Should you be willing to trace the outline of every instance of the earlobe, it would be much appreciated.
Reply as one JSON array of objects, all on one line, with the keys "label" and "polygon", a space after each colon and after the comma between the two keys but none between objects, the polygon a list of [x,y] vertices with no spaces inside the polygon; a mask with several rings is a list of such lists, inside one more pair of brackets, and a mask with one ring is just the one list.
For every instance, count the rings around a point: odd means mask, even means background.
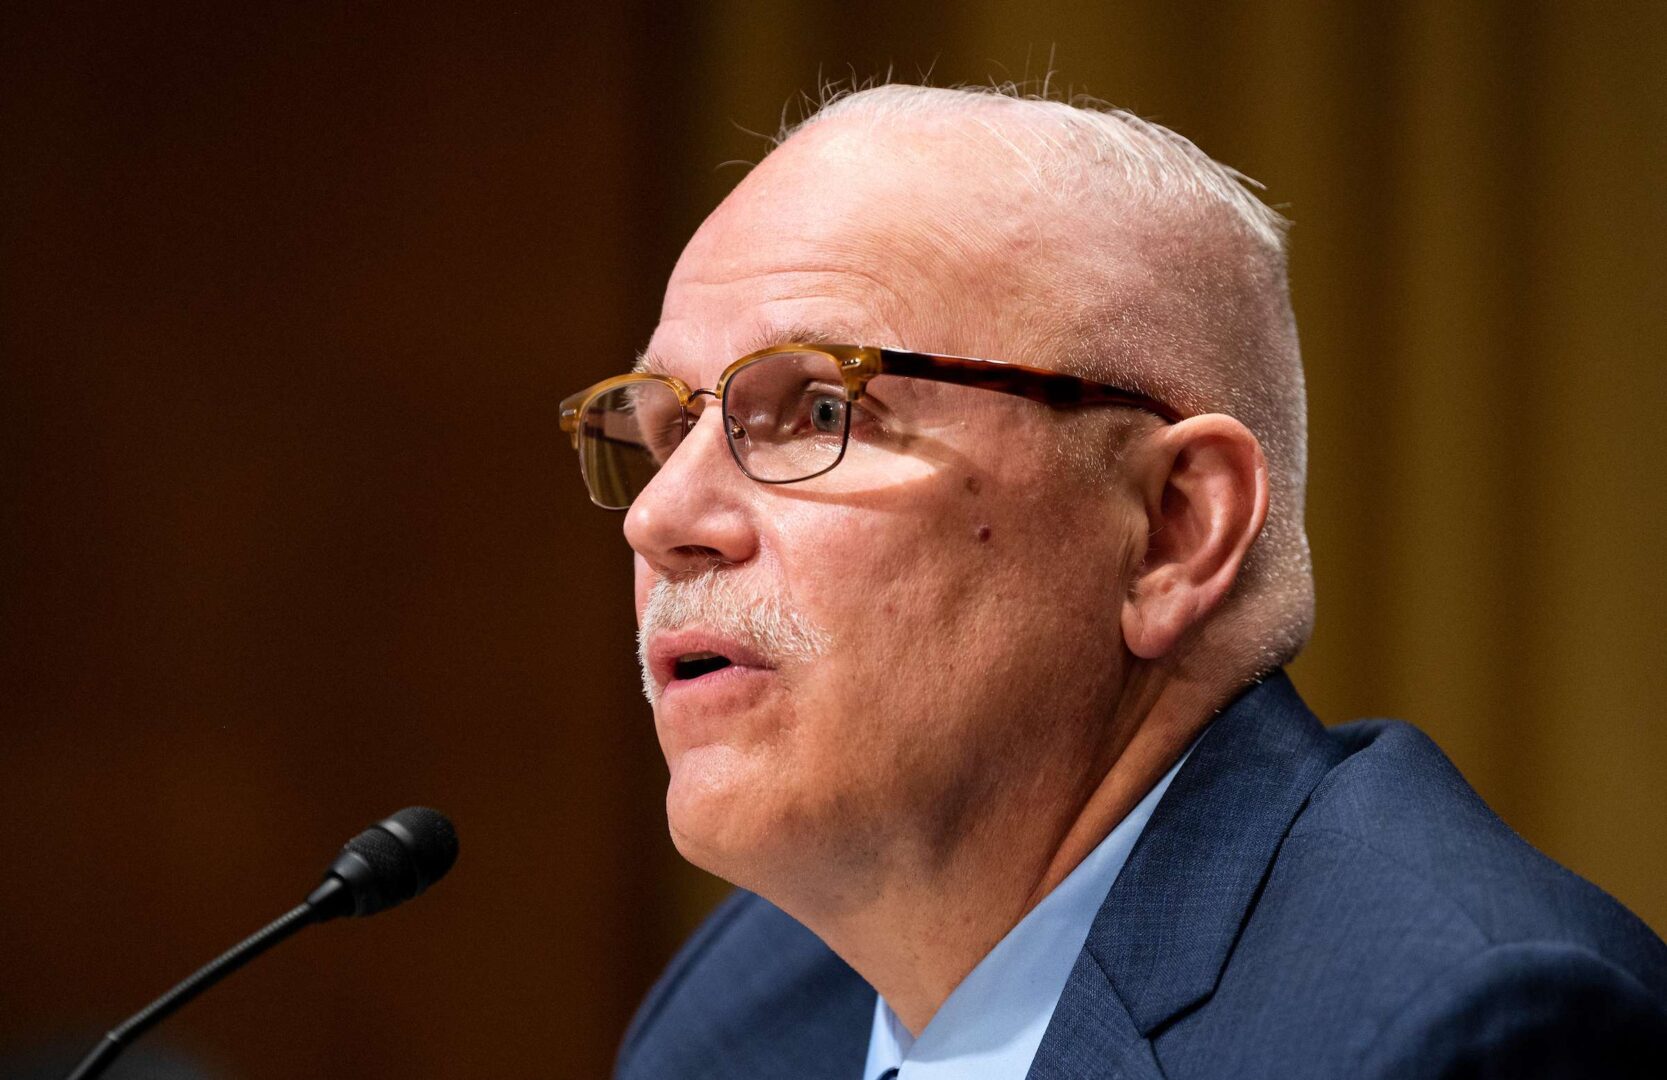
[{"label": "earlobe", "polygon": [[1163,431],[1151,446],[1152,456],[1142,463],[1141,488],[1145,504],[1148,532],[1146,547],[1123,605],[1122,627],[1127,648],[1141,659],[1157,659],[1174,651],[1185,636],[1205,622],[1227,596],[1242,567],[1245,555],[1265,522],[1269,498],[1266,462],[1258,441],[1242,423],[1224,415],[1212,414],[1183,421]]},{"label": "earlobe", "polygon": [[1179,582],[1171,565],[1141,576],[1134,584],[1133,590],[1124,603],[1123,628],[1126,645],[1133,654],[1143,659],[1157,659],[1171,652],[1183,633],[1198,619],[1192,592]]}]

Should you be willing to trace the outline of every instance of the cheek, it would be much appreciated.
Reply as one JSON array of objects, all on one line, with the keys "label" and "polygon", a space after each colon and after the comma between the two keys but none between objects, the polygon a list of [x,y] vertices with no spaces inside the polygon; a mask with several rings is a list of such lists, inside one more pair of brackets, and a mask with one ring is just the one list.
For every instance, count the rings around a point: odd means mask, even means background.
[{"label": "cheek", "polygon": [[[919,502],[902,509],[882,514],[851,512],[809,538],[815,572],[792,584],[794,596],[806,614],[819,621],[834,643],[825,664],[808,679],[804,689],[820,711],[843,713],[843,727],[834,737],[851,740],[852,752],[867,738],[883,746],[895,739],[894,715],[899,709],[920,710],[923,702],[966,675],[962,660],[969,640],[980,634],[989,595],[1010,580],[1011,524],[987,513],[988,508],[957,481],[951,497]],[[806,723],[813,721],[816,713],[806,709]]]}]

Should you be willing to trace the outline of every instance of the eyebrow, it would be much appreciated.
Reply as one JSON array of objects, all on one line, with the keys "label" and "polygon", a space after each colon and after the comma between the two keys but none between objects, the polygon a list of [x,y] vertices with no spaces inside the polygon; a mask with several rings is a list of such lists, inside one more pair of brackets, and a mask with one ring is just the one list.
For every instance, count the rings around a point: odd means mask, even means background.
[{"label": "eyebrow", "polygon": [[[793,343],[816,345],[858,343],[844,323],[824,324],[819,328],[809,323],[798,322],[768,325],[751,333],[742,340],[740,349],[731,360],[768,348]],[[632,368],[633,373],[671,374],[672,360],[645,348],[638,353]]]}]

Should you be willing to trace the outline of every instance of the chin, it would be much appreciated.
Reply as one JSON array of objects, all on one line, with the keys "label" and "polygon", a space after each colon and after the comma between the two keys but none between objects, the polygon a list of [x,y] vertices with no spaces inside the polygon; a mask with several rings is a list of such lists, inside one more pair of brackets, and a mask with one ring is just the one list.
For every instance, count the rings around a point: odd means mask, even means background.
[{"label": "chin", "polygon": [[833,809],[842,802],[824,783],[806,784],[794,782],[802,773],[771,755],[754,755],[727,746],[707,746],[684,752],[672,766],[666,806],[670,835],[682,858],[701,869],[789,909],[798,909],[807,898],[845,891],[858,877],[851,858],[852,823]]},{"label": "chin", "polygon": [[684,751],[672,766],[666,801],[669,832],[680,854],[692,864],[742,887],[755,888],[756,869],[771,862],[784,841],[783,815],[779,811],[782,793],[781,776],[738,750],[723,745],[708,745]]}]

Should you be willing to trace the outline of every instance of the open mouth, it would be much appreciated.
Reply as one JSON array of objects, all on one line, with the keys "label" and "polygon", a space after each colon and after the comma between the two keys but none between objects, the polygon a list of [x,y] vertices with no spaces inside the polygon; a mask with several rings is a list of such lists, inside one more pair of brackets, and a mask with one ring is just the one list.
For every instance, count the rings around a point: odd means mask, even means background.
[{"label": "open mouth", "polygon": [[695,652],[678,657],[673,668],[673,677],[678,680],[695,679],[730,666],[733,662],[723,655],[711,652]]}]

